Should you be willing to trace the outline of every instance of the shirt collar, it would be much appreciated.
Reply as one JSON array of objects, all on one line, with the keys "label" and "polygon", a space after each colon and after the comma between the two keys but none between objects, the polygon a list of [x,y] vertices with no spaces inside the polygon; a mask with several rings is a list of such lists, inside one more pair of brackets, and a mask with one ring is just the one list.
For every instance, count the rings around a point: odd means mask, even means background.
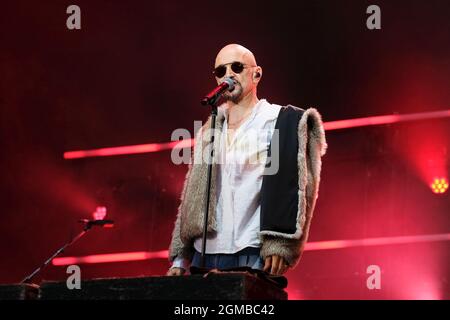
[{"label": "shirt collar", "polygon": [[[249,117],[253,119],[256,115],[261,109],[263,105],[268,104],[267,100],[265,99],[260,99],[255,105]],[[225,103],[218,107],[219,111],[223,116],[225,121],[228,121],[228,113],[229,111]]]}]

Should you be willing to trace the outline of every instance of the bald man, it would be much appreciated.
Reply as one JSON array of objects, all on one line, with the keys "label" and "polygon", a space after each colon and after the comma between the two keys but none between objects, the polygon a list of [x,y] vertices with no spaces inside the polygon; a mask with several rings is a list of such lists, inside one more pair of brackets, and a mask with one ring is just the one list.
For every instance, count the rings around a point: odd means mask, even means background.
[{"label": "bald man", "polygon": [[[226,269],[245,266],[280,276],[297,265],[307,239],[312,215],[317,197],[320,177],[321,156],[325,154],[326,143],[320,114],[313,108],[305,110],[290,106],[283,107],[257,98],[257,87],[262,77],[263,72],[251,51],[239,44],[229,44],[220,50],[215,60],[214,75],[218,85],[228,77],[236,83],[234,89],[223,94],[223,103],[219,108],[216,122],[215,159],[213,166],[211,196],[205,257],[205,268]],[[196,146],[194,150],[194,164],[190,165],[185,181],[178,213],[169,250],[169,261],[173,263],[166,275],[184,275],[189,265],[200,267],[202,241],[204,197],[207,165],[202,160],[202,153],[209,140],[210,117],[196,136]],[[273,162],[277,163],[276,173],[268,173],[267,169]],[[248,144],[252,145],[251,152],[241,146]],[[252,161],[256,157],[259,161]]]}]

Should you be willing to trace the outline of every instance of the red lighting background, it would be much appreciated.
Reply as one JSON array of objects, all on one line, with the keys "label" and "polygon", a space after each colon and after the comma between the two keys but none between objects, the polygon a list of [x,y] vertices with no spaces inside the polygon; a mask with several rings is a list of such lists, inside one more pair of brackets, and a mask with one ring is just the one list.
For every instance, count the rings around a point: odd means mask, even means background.
[{"label": "red lighting background", "polygon": [[[209,111],[199,104],[200,97],[214,85],[211,70],[216,51],[229,42],[241,43],[253,51],[264,72],[258,95],[274,103],[318,108],[325,120],[329,150],[323,160],[322,181],[308,246],[298,267],[287,272],[289,299],[450,299],[450,239],[449,163],[450,111],[450,32],[448,14],[450,6],[446,1],[378,1],[382,14],[382,30],[370,31],[365,26],[367,1],[295,1],[288,3],[241,2],[238,10],[227,10],[211,1],[171,2],[76,1],[82,13],[82,30],[70,31],[65,27],[67,1],[41,1],[34,3],[19,0],[2,4],[0,23],[2,49],[0,53],[0,193],[1,204],[0,243],[0,283],[19,282],[81,228],[77,220],[92,217],[93,212],[115,221],[114,228],[93,230],[58,258],[36,280],[62,280],[66,278],[65,264],[80,263],[83,279],[164,275],[168,267],[167,250],[187,166],[173,164],[170,157],[172,149],[190,147],[195,142],[189,138],[180,144],[170,141],[172,130],[186,128],[194,135],[194,120],[205,121]],[[367,269],[372,264],[381,268],[381,290],[370,290],[366,287]]]}]

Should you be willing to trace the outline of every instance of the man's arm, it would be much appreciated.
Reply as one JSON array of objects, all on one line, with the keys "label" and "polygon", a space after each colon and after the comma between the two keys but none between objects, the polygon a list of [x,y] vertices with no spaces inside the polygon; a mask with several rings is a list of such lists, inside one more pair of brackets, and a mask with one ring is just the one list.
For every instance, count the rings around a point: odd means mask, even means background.
[{"label": "man's arm", "polygon": [[190,264],[190,261],[181,257],[179,257],[177,256],[174,260],[171,266],[166,275],[169,276],[176,276],[183,275],[186,271],[188,268]]},{"label": "man's arm", "polygon": [[180,234],[181,213],[179,212],[176,220],[169,249],[169,260],[172,264],[171,268],[168,270],[167,275],[179,275],[184,274],[188,267],[190,263],[190,259],[192,258],[193,249],[194,248],[190,246],[183,243],[181,239]]},{"label": "man's arm", "polygon": [[[187,191],[189,179],[190,179],[195,161],[195,152],[198,148],[194,145],[194,151],[191,155],[191,162],[185,177],[181,198],[181,202],[179,206],[177,216],[172,235],[172,239],[169,248],[169,261],[173,263],[166,275],[183,275],[187,269],[194,252],[193,241],[190,243],[184,243],[181,239],[181,217],[186,205],[185,195]],[[207,122],[198,132],[195,139],[200,146],[203,137],[202,133],[209,122]],[[201,147],[199,148],[200,153],[199,155],[201,160]]]},{"label": "man's arm", "polygon": [[264,235],[263,238],[261,250],[261,255],[265,262],[264,269],[262,270],[278,275],[283,274],[290,268],[294,267],[300,257],[302,251],[300,247],[302,242],[298,239],[289,239],[281,237],[266,235]]},{"label": "man's arm", "polygon": [[273,274],[278,275],[282,275],[288,270],[289,266],[282,256],[275,255],[271,255],[273,256],[266,257],[264,266],[263,271]]},{"label": "man's arm", "polygon": [[263,234],[262,239],[261,255],[265,260],[265,270],[269,270],[275,274],[285,271],[282,264],[286,264],[293,269],[297,264],[301,256],[308,238],[311,221],[318,193],[320,180],[321,162],[321,157],[325,154],[327,146],[320,114],[315,109],[309,108],[303,115],[297,129],[299,142],[298,159],[302,159],[303,163],[297,163],[299,170],[299,205],[299,225],[301,229],[300,239],[288,237],[281,235],[275,235]]}]

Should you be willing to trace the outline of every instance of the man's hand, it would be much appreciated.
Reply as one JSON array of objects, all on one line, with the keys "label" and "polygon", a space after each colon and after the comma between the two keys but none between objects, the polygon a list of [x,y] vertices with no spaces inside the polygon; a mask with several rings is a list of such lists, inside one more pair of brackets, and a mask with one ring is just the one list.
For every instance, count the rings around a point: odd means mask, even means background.
[{"label": "man's hand", "polygon": [[184,274],[186,272],[185,269],[176,267],[172,268],[170,268],[166,274],[168,276],[180,276]]},{"label": "man's hand", "polygon": [[265,260],[265,264],[263,270],[263,271],[268,272],[275,275],[282,275],[288,270],[289,266],[286,262],[282,257],[276,255],[272,255],[272,256],[266,258]]}]

